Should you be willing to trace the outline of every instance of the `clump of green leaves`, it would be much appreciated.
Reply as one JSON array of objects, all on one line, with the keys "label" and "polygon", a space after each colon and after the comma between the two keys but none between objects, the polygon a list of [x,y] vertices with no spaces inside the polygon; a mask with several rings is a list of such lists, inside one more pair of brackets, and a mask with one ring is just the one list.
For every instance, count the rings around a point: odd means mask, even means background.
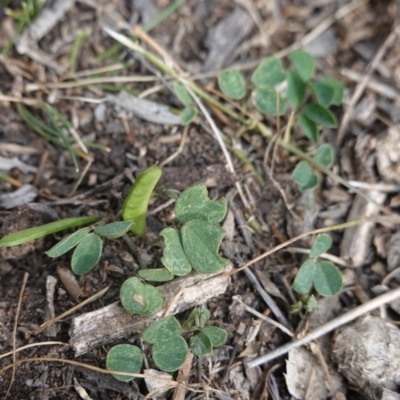
[{"label": "clump of green leaves", "polygon": [[171,280],[174,275],[181,276],[189,274],[192,269],[202,273],[217,273],[227,266],[228,261],[219,256],[218,250],[225,232],[218,224],[225,216],[228,209],[224,198],[214,202],[208,198],[207,187],[203,184],[198,184],[184,191],[179,197],[175,206],[175,214],[178,220],[182,224],[181,228],[166,228],[160,233],[165,242],[164,256],[161,260],[165,268],[157,269],[145,269],[139,270],[139,274],[142,278],[153,281]]},{"label": "clump of green leaves", "polygon": [[[321,259],[320,256],[324,253],[329,250],[332,244],[332,240],[330,236],[326,234],[319,234],[316,238],[310,251],[309,257],[301,266],[297,274],[293,284],[293,289],[301,295],[308,295],[313,287],[321,296],[331,296],[339,293],[342,288],[343,283],[340,271],[332,262]],[[312,308],[315,302],[309,295],[300,300],[305,306],[305,308]]]},{"label": "clump of green leaves", "polygon": [[[295,112],[296,125],[310,141],[317,143],[319,137],[321,126],[332,128],[337,127],[337,121],[329,107],[341,105],[343,98],[343,85],[337,80],[332,78],[317,80],[313,78],[315,70],[315,60],[309,53],[302,51],[297,51],[287,56],[294,68],[285,71],[281,60],[274,57],[268,57],[261,62],[251,76],[252,89],[251,94],[254,105],[262,113],[273,116],[280,116],[285,114],[289,107]],[[221,91],[227,96],[235,100],[240,100],[245,98],[247,94],[244,77],[241,73],[235,70],[226,70],[219,73],[218,80]],[[318,184],[318,179],[308,164],[302,160],[296,167],[293,173],[292,178],[297,184],[300,191],[313,190]],[[318,148],[314,156],[315,160],[326,168],[330,168],[334,160],[334,150],[329,144],[325,144]]]},{"label": "clump of green leaves", "polygon": [[[173,316],[168,316],[160,319],[151,324],[142,334],[142,339],[152,345],[151,353],[154,364],[162,371],[171,372],[178,370],[184,363],[190,350],[194,355],[201,356],[212,353],[213,347],[221,346],[226,340],[228,334],[223,330],[217,327],[211,326],[205,326],[210,317],[209,311],[203,307],[199,307],[192,310],[187,321],[181,326],[177,319]],[[110,369],[123,372],[136,372],[141,368],[136,369],[141,357],[139,358],[137,351],[129,348],[125,354],[120,353],[120,346],[129,346],[127,345],[120,345],[112,348],[109,352],[107,358],[107,368]],[[122,375],[114,375],[117,379],[126,381],[133,378]],[[189,341],[189,346],[187,342],[182,335],[186,336]],[[115,360],[115,363],[108,363],[109,359]]]}]

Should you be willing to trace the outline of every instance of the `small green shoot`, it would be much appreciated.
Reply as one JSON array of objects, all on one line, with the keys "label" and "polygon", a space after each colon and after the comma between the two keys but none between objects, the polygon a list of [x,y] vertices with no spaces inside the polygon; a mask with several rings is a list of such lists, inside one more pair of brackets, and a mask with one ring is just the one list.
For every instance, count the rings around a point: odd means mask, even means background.
[{"label": "small green shoot", "polygon": [[[293,284],[293,289],[297,292],[307,296],[313,287],[321,296],[331,296],[339,293],[343,286],[342,276],[339,270],[332,262],[318,258],[332,246],[332,240],[330,236],[326,234],[322,234],[317,236],[311,249],[309,254],[309,258],[301,266],[297,274]],[[310,307],[313,305],[309,304],[307,305]]]},{"label": "small green shoot", "polygon": [[183,125],[187,125],[195,121],[196,117],[197,117],[198,113],[196,109],[189,107],[187,107],[183,109],[180,115],[181,124]]},{"label": "small green shoot", "polygon": [[131,230],[135,235],[141,236],[144,234],[146,226],[146,218],[149,202],[154,189],[161,176],[162,172],[161,168],[155,165],[145,170],[142,174],[139,175],[132,187],[123,205],[122,214],[122,219],[125,221],[135,222]]},{"label": "small green shoot", "polygon": [[0,247],[8,247],[18,245],[55,233],[78,226],[82,225],[86,225],[97,221],[101,218],[98,217],[80,217],[76,218],[69,218],[53,222],[40,226],[27,229],[9,234],[3,237],[0,241]]}]

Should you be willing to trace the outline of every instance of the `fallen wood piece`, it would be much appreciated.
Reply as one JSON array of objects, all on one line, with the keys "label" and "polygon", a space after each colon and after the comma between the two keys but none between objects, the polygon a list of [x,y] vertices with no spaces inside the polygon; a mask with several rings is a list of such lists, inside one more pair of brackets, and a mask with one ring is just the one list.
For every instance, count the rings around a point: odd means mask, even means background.
[{"label": "fallen wood piece", "polygon": [[185,277],[179,278],[158,287],[164,298],[163,306],[159,312],[149,317],[144,317],[130,314],[116,302],[112,304],[95,311],[86,313],[77,317],[73,318],[70,330],[70,344],[74,351],[76,356],[82,355],[97,346],[103,345],[142,331],[154,321],[161,317],[177,293],[182,289],[182,294],[169,311],[172,315],[203,304],[208,300],[225,292],[228,286],[229,278],[225,273],[229,271],[229,267],[217,274],[210,275],[195,273]]}]

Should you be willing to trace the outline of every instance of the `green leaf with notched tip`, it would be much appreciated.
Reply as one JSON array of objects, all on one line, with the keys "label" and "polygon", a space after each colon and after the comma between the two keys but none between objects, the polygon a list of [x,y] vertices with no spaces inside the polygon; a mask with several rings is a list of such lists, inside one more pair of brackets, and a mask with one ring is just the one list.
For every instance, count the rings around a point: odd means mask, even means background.
[{"label": "green leaf with notched tip", "polygon": [[322,254],[329,250],[332,245],[332,239],[330,235],[326,234],[318,234],[314,242],[310,251],[309,256],[311,258],[319,257]]},{"label": "green leaf with notched tip", "polygon": [[318,183],[318,178],[313,172],[311,168],[305,161],[300,161],[296,166],[293,172],[291,177],[294,182],[296,182],[300,191],[305,191],[313,189],[317,187]]},{"label": "green leaf with notched tip", "polygon": [[219,86],[222,92],[228,97],[235,100],[239,100],[243,98],[246,94],[246,90],[245,81],[242,74],[236,70],[226,70],[218,73],[218,80]]},{"label": "green leaf with notched tip", "polygon": [[157,312],[162,307],[163,299],[161,292],[156,288],[150,285],[142,283],[137,277],[130,277],[122,285],[120,291],[120,297],[122,305],[128,312],[145,316],[151,315]]},{"label": "green leaf with notched tip", "polygon": [[310,82],[309,85],[311,89],[316,101],[322,106],[326,108],[330,105],[333,100],[334,95],[334,91],[332,87],[321,82]]},{"label": "green leaf with notched tip", "polygon": [[251,76],[251,80],[255,86],[260,87],[273,87],[284,81],[286,77],[283,71],[282,65],[282,61],[280,59],[273,57],[268,57],[261,62]]},{"label": "green leaf with notched tip", "polygon": [[212,346],[215,347],[222,346],[220,345],[224,344],[227,338],[228,333],[224,330],[214,326],[206,326],[200,331],[209,337],[212,343]]},{"label": "green leaf with notched tip", "polygon": [[82,275],[88,272],[93,269],[98,262],[101,256],[102,252],[102,241],[100,237],[94,233],[89,233],[80,241],[78,245],[75,249],[71,261],[71,268],[74,273],[78,275]]},{"label": "green leaf with notched tip", "polygon": [[150,269],[141,269],[138,271],[138,275],[142,278],[149,281],[158,282],[164,282],[172,280],[175,276],[165,268],[152,268]]},{"label": "green leaf with notched tip", "polygon": [[97,217],[79,217],[77,218],[69,218],[53,222],[43,225],[36,227],[30,228],[9,234],[3,237],[0,241],[0,247],[6,247],[18,245],[55,233],[71,228],[81,225],[86,225],[97,221],[101,218]]},{"label": "green leaf with notched tip", "polygon": [[197,356],[203,356],[211,353],[212,351],[212,343],[209,337],[205,334],[201,332],[191,338],[190,341],[190,349],[193,354]]},{"label": "green leaf with notched tip", "polygon": [[180,336],[176,336],[167,340],[157,342],[153,345],[152,352],[152,356],[153,360],[157,367],[163,371],[170,372],[176,371],[183,365],[186,360],[188,353],[188,347],[186,341]]},{"label": "green leaf with notched tip", "polygon": [[312,55],[304,51],[297,51],[292,53],[288,56],[289,60],[293,63],[297,71],[303,80],[305,83],[313,76],[315,68],[315,61]]},{"label": "green leaf with notched tip", "polygon": [[286,101],[277,93],[275,89],[258,87],[253,91],[253,100],[255,107],[261,112],[270,115],[275,116],[284,114],[286,109]]},{"label": "green leaf with notched tip", "polygon": [[181,124],[183,125],[187,125],[195,121],[196,117],[197,117],[198,113],[196,109],[189,107],[187,107],[183,109],[180,115]]},{"label": "green leaf with notched tip", "polygon": [[304,99],[305,95],[306,85],[300,76],[296,71],[287,71],[287,99],[293,106],[297,107],[301,105]]},{"label": "green leaf with notched tip", "polygon": [[80,241],[90,232],[90,228],[86,227],[79,230],[66,237],[59,242],[49,250],[44,253],[53,258],[58,257],[64,254],[79,244]]},{"label": "green leaf with notched tip", "polygon": [[185,254],[193,268],[197,271],[203,273],[215,273],[220,271],[228,265],[228,261],[218,255],[218,250],[225,232],[225,231],[216,224],[201,220],[191,220],[184,225],[182,229],[182,241]]},{"label": "green leaf with notched tip", "polygon": [[337,122],[335,117],[330,111],[318,104],[309,104],[304,107],[302,112],[305,116],[315,123],[323,125],[328,127],[333,128],[337,127]]},{"label": "green leaf with notched tip", "polygon": [[343,84],[339,81],[333,78],[327,78],[319,82],[323,84],[330,86],[333,90],[334,92],[331,104],[338,106],[342,104],[343,99],[344,95],[344,89]]},{"label": "green leaf with notched tip", "polygon": [[[111,348],[107,355],[106,362],[106,366],[108,370],[126,372],[139,374],[141,370],[143,361],[141,351],[138,347],[132,345],[126,344],[121,344]],[[125,382],[131,381],[134,377],[126,375],[113,374],[114,377],[119,380]]]},{"label": "green leaf with notched tip", "polygon": [[164,237],[165,245],[164,251],[164,255],[161,260],[166,269],[173,275],[182,276],[189,274],[192,269],[191,265],[185,254],[181,238],[181,235],[179,231],[173,228],[167,228],[161,231],[160,235]]},{"label": "green leaf with notched tip", "polygon": [[216,201],[212,201],[208,197],[207,187],[203,184],[199,184],[191,187],[182,192],[177,201],[175,207],[175,212],[176,216],[180,222],[184,223],[194,219],[212,222],[220,222],[225,217],[227,210],[226,200],[222,198]]},{"label": "green leaf with notched tip", "polygon": [[298,293],[303,294],[309,293],[312,287],[314,274],[314,260],[309,259],[303,263],[298,272],[295,278],[292,288]]},{"label": "green leaf with notched tip", "polygon": [[339,293],[342,288],[343,284],[342,276],[339,269],[335,266],[332,262],[323,260],[319,260],[315,265],[314,277],[313,280],[314,286],[316,290],[320,295],[325,296],[331,296]]},{"label": "green leaf with notched tip", "polygon": [[318,127],[316,123],[312,121],[302,113],[300,113],[296,116],[296,120],[301,129],[306,137],[313,142],[317,142],[319,137],[319,131]]},{"label": "green leaf with notched tip", "polygon": [[331,167],[334,161],[334,151],[331,145],[327,143],[325,143],[318,148],[314,156],[314,159],[325,167],[327,168]]},{"label": "green leaf with notched tip", "polygon": [[142,335],[143,340],[153,344],[162,341],[168,340],[181,334],[181,327],[179,323],[175,317],[171,316],[167,316],[156,321],[152,323],[149,327],[145,329]]},{"label": "green leaf with notched tip", "polygon": [[133,227],[134,223],[135,222],[129,221],[118,221],[101,226],[97,226],[94,228],[94,232],[99,235],[103,236],[110,239],[118,238],[126,233]]}]

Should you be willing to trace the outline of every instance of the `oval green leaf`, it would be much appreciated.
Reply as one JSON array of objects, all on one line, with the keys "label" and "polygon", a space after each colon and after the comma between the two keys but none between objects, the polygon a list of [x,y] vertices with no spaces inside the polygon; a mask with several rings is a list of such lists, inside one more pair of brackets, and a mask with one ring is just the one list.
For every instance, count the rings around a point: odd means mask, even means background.
[{"label": "oval green leaf", "polygon": [[266,88],[262,88],[258,87],[253,92],[253,101],[256,108],[261,112],[270,115],[275,116],[284,114],[286,109],[286,103],[279,93],[279,96],[275,89]]},{"label": "oval green leaf", "polygon": [[308,118],[316,123],[332,128],[337,127],[337,122],[335,117],[330,111],[318,104],[310,104],[305,106],[302,112]]},{"label": "oval green leaf", "polygon": [[195,104],[194,100],[187,90],[186,89],[182,84],[175,83],[173,86],[173,89],[176,95],[181,102],[185,107]]},{"label": "oval green leaf", "polygon": [[134,224],[134,222],[130,221],[118,221],[101,226],[97,226],[94,228],[94,232],[99,235],[103,236],[110,239],[118,238],[126,233],[131,229]]},{"label": "oval green leaf", "polygon": [[331,102],[331,104],[336,105],[338,106],[342,104],[344,93],[344,89],[343,84],[339,81],[333,78],[328,78],[321,81],[320,81],[322,84],[330,86],[333,90],[334,91],[333,98]]},{"label": "oval green leaf", "polygon": [[239,100],[243,98],[246,94],[246,90],[245,81],[242,74],[236,70],[226,70],[218,73],[218,80],[219,86],[222,92],[228,97],[235,100]]},{"label": "oval green leaf", "polygon": [[145,316],[151,315],[158,311],[161,308],[163,301],[162,295],[158,289],[150,285],[144,284],[136,277],[130,277],[122,285],[120,291],[120,297],[122,305],[128,312]]},{"label": "oval green leaf", "polygon": [[196,109],[187,107],[183,109],[180,115],[181,124],[183,125],[187,125],[193,122],[196,118],[198,114]]},{"label": "oval green leaf", "polygon": [[223,258],[218,255],[218,250],[225,232],[225,231],[216,224],[200,220],[191,220],[184,225],[182,229],[182,240],[184,251],[190,263],[195,270],[202,273],[215,273],[220,271],[228,265],[229,261]]},{"label": "oval green leaf", "polygon": [[[108,370],[125,372],[134,373],[140,373],[142,366],[143,361],[141,351],[138,347],[131,345],[125,344],[121,344],[123,345],[118,345],[111,348],[107,355],[106,362],[106,367]],[[125,382],[131,381],[134,377],[130,376],[117,374],[113,374],[114,377],[119,380]]]},{"label": "oval green leaf", "polygon": [[292,288],[298,293],[303,294],[309,293],[312,287],[314,275],[314,261],[310,259],[303,263],[298,272],[295,278]]},{"label": "oval green leaf", "polygon": [[292,53],[288,56],[289,60],[293,63],[297,70],[297,71],[305,83],[313,76],[315,68],[315,61],[313,57],[309,53],[302,51],[297,51]]},{"label": "oval green leaf", "polygon": [[157,367],[163,371],[168,372],[172,372],[177,370],[183,365],[186,360],[188,353],[188,347],[186,342],[181,336],[177,336],[167,340],[158,342],[153,345],[152,354],[153,360]]},{"label": "oval green leaf", "polygon": [[205,334],[201,332],[191,338],[190,341],[190,349],[193,354],[197,356],[203,356],[211,353],[212,351],[212,343],[209,337]]},{"label": "oval green leaf", "polygon": [[309,255],[310,258],[314,258],[319,256],[329,250],[332,245],[332,239],[330,235],[326,234],[318,234],[311,248]]},{"label": "oval green leaf", "polygon": [[314,159],[325,167],[329,169],[332,165],[334,161],[334,151],[331,145],[327,143],[322,145],[317,149],[317,150],[315,154]]},{"label": "oval green leaf", "polygon": [[179,323],[175,317],[171,316],[167,316],[156,321],[149,326],[149,327],[145,329],[142,335],[142,339],[150,343],[155,344],[156,342],[168,340],[181,334],[181,327]]},{"label": "oval green leaf", "polygon": [[102,242],[101,238],[97,235],[93,233],[89,233],[83,238],[75,249],[72,256],[71,263],[71,268],[74,273],[78,275],[82,275],[88,272],[93,269],[98,262],[101,256],[102,252]]},{"label": "oval green leaf", "polygon": [[166,282],[172,280],[175,276],[165,268],[153,268],[151,269],[141,269],[138,271],[138,275],[142,278],[149,281],[158,282]]},{"label": "oval green leaf", "polygon": [[0,241],[0,247],[6,247],[18,245],[61,231],[81,225],[86,225],[98,221],[101,217],[80,217],[76,218],[69,218],[53,222],[43,225],[23,230],[9,234],[3,237]]},{"label": "oval green leaf", "polygon": [[180,232],[173,228],[167,228],[161,231],[160,235],[164,237],[165,245],[163,255],[164,255],[161,259],[161,261],[165,267],[171,274],[179,276],[184,276],[190,273],[192,267],[184,252],[181,236]]},{"label": "oval green leaf", "polygon": [[199,184],[191,187],[182,192],[177,201],[175,207],[175,213],[178,220],[183,223],[187,222],[194,219],[218,223],[225,217],[227,210],[226,200],[222,198],[216,201],[213,201],[208,198],[208,192],[206,186],[203,184]]},{"label": "oval green leaf", "polygon": [[281,60],[274,57],[269,57],[262,61],[258,66],[251,76],[251,80],[256,86],[263,87],[273,87],[277,85],[285,80],[285,75],[283,71],[282,64]]},{"label": "oval green leaf", "polygon": [[312,121],[308,118],[302,113],[299,113],[296,117],[297,122],[306,137],[313,142],[317,142],[317,141],[319,137],[319,131],[317,126],[315,122]]},{"label": "oval green leaf", "polygon": [[317,82],[311,83],[310,81],[309,85],[316,101],[322,106],[326,108],[330,105],[333,99],[334,94],[334,90],[328,85],[325,84],[321,82]]},{"label": "oval green leaf", "polygon": [[226,331],[217,327],[213,326],[207,326],[202,329],[201,332],[208,336],[210,339],[213,347],[217,347],[222,345],[224,344],[226,340],[228,335]]},{"label": "oval green leaf", "polygon": [[122,220],[132,222],[135,224],[131,229],[134,234],[140,236],[144,234],[146,226],[146,217],[149,201],[156,185],[161,176],[162,172],[161,168],[155,165],[148,168],[138,176],[129,193],[123,205],[122,214]]},{"label": "oval green leaf", "polygon": [[300,191],[305,191],[314,189],[318,184],[318,178],[313,172],[310,166],[304,161],[300,161],[296,166],[292,174],[292,180],[297,183],[298,187]]},{"label": "oval green leaf", "polygon": [[54,246],[49,250],[44,253],[53,258],[58,257],[64,254],[70,250],[74,247],[90,232],[90,228],[86,227],[79,230],[75,232],[63,239]]},{"label": "oval green leaf", "polygon": [[296,71],[287,71],[287,99],[293,106],[297,107],[301,105],[304,99],[305,95],[306,85],[300,76]]},{"label": "oval green leaf", "polygon": [[342,288],[343,284],[342,276],[340,270],[332,263],[328,261],[319,261],[315,264],[314,281],[313,279],[314,286],[316,290],[320,295],[325,296],[331,296],[336,294],[340,292]]}]

